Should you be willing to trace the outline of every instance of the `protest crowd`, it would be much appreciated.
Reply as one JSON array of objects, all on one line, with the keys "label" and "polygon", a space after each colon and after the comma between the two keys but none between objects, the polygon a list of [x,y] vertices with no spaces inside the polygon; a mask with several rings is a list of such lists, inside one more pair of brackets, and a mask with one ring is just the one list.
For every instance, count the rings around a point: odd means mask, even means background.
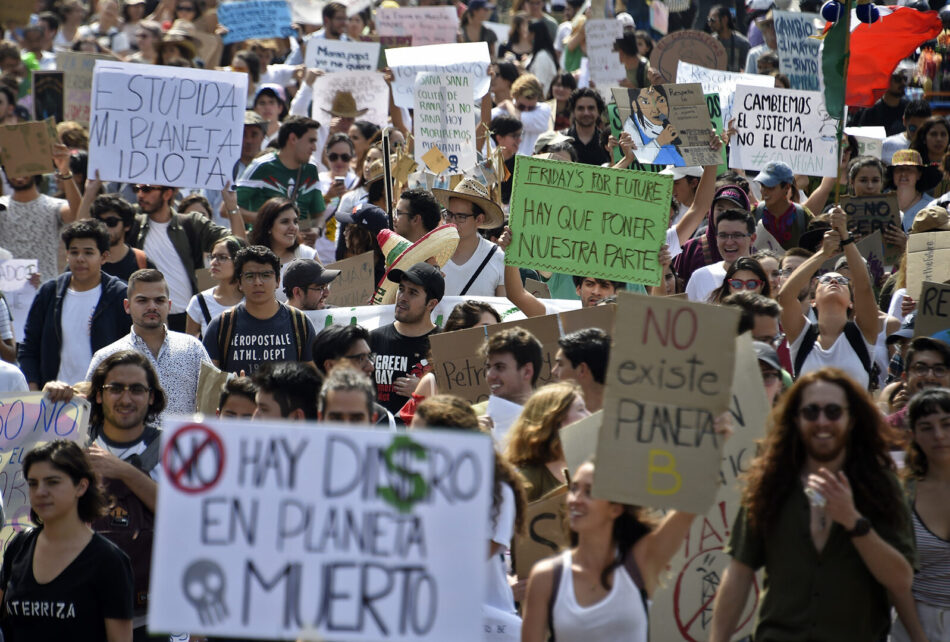
[{"label": "protest crowd", "polygon": [[950,43],[950,2],[656,0],[0,0],[0,515],[0,641],[461,640],[950,642],[950,94],[941,91]]}]

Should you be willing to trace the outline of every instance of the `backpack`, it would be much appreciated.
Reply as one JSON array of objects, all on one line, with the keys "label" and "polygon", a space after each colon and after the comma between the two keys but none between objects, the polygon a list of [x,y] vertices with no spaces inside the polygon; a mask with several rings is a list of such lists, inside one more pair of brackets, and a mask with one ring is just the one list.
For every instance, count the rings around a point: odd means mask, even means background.
[{"label": "backpack", "polygon": [[147,266],[147,257],[144,251],[137,248],[131,248],[136,260],[136,262],[138,269],[145,269]]},{"label": "backpack", "polygon": [[[855,322],[849,320],[845,325],[843,331],[848,342],[860,361],[865,370],[869,375],[869,389],[876,388],[879,375],[879,368],[876,362],[872,362],[871,356],[868,350],[861,331]],[[800,376],[802,366],[818,340],[819,336],[817,324],[809,322],[805,330],[805,334],[793,365],[795,377]]]},{"label": "backpack", "polygon": [[[152,547],[154,536],[154,513],[119,479],[105,479],[106,496],[110,501],[107,514],[92,523],[93,529],[111,541],[130,557],[133,574],[134,598],[133,605],[135,614],[143,613],[147,610]],[[160,430],[152,427],[145,432],[146,448],[141,454],[130,456],[125,460],[146,474],[158,464],[160,456]]]},{"label": "backpack", "polygon": [[[237,305],[221,313],[217,339],[218,353],[222,370],[225,366],[227,349],[230,345],[233,336]],[[294,332],[297,351],[297,361],[301,361],[306,343],[311,340],[307,319],[303,312],[291,306],[281,303],[291,314],[292,327]]]},{"label": "backpack", "polygon": [[[549,635],[548,642],[555,642],[555,633],[553,621],[554,607],[557,597],[564,565],[564,557],[560,553],[555,559],[552,566],[553,576],[551,595],[548,602],[548,625]],[[635,560],[631,549],[625,557],[621,567],[625,569],[639,591],[645,612],[649,622],[649,603],[644,581]]]}]

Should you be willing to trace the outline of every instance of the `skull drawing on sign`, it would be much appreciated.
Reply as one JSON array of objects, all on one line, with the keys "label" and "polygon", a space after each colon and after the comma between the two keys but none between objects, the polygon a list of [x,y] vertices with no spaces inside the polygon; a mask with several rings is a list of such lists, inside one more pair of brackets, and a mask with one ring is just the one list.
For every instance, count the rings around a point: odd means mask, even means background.
[{"label": "skull drawing on sign", "polygon": [[225,619],[229,614],[224,600],[225,586],[225,576],[220,566],[211,560],[200,559],[195,561],[187,567],[183,576],[183,590],[186,597],[196,610],[202,624],[212,625]]}]

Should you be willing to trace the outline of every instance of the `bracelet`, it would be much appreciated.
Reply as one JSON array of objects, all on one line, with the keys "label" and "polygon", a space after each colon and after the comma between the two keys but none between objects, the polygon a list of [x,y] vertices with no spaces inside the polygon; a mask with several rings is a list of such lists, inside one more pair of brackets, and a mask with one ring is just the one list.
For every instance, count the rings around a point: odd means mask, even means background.
[{"label": "bracelet", "polygon": [[853,236],[849,236],[849,238],[844,240],[839,243],[842,248],[847,245],[856,242],[856,240]]},{"label": "bracelet", "polygon": [[233,209],[227,210],[228,215],[231,216],[237,215],[240,211],[240,209],[239,208],[235,208]]},{"label": "bracelet", "polygon": [[61,180],[69,180],[73,178],[73,174],[74,173],[70,172],[67,174],[56,174],[57,178]]}]

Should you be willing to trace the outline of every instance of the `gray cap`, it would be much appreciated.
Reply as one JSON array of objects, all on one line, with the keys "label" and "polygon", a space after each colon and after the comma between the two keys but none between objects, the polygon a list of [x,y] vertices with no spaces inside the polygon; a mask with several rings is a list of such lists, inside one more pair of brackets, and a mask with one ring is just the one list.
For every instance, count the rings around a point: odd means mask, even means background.
[{"label": "gray cap", "polygon": [[753,341],[753,344],[756,354],[758,360],[763,362],[775,369],[781,371],[782,367],[777,353],[775,349],[767,343],[759,341]]}]

